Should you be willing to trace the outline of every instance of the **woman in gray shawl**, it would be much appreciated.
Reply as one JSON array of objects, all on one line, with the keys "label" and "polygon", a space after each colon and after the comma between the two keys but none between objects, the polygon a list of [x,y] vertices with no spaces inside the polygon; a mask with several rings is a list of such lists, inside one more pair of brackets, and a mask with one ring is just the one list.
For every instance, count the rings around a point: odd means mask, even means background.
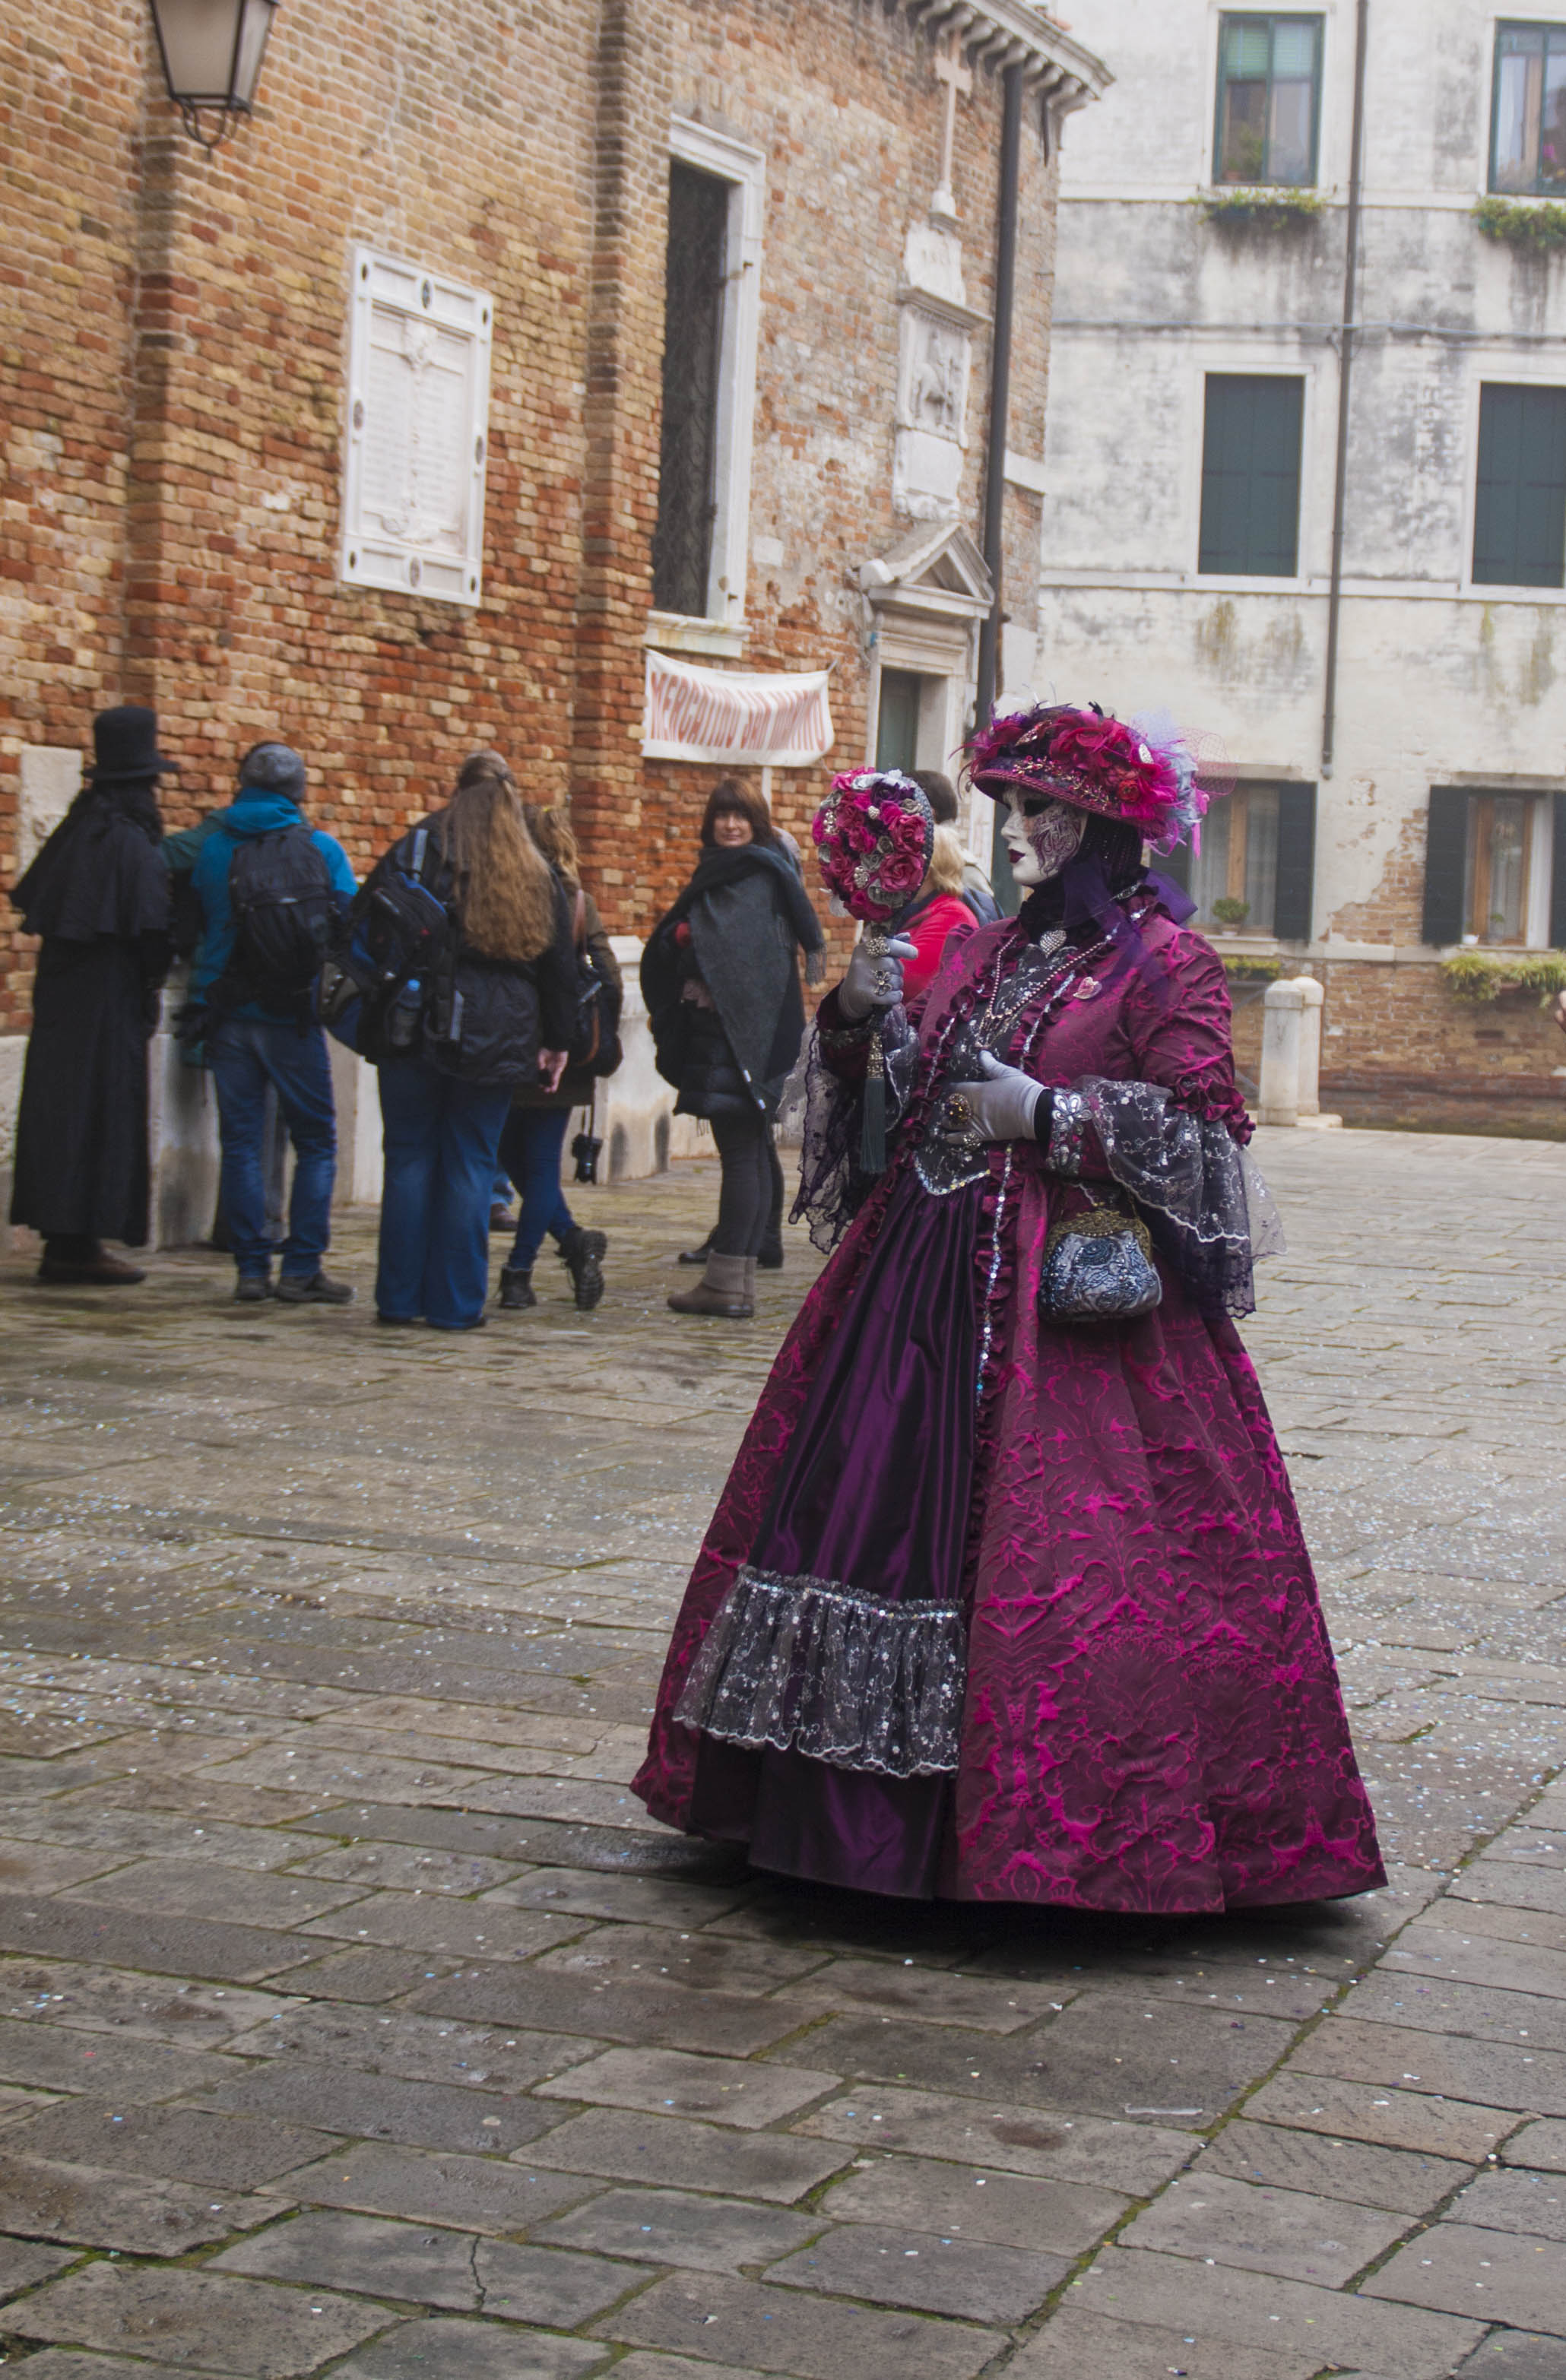
[{"label": "woman in gray shawl", "polygon": [[804,950],[808,980],[820,980],[823,935],[796,871],[781,846],[762,799],[734,780],[724,780],[709,799],[701,828],[701,854],[690,881],[650,935],[641,964],[641,982],[662,1076],[679,1090],[675,1111],[706,1117],[711,1126],[722,1170],[719,1216],[701,1282],[667,1301],[674,1311],[747,1319],[753,1313],[756,1267],[771,1204],[771,1124],[784,1084],[799,1052],[805,1023],[797,955]]}]

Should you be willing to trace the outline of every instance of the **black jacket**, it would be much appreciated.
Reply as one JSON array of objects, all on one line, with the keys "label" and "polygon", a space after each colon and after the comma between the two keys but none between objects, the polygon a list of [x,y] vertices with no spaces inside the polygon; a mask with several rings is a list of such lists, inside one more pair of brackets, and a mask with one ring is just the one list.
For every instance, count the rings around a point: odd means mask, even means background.
[{"label": "black jacket", "polygon": [[[516,1090],[537,1082],[540,1050],[567,1048],[577,1026],[577,974],[570,905],[559,878],[554,879],[554,937],[539,958],[526,962],[496,960],[474,952],[459,936],[453,965],[424,1015],[422,1036],[405,1055],[422,1059],[441,1071],[478,1086]],[[360,893],[361,901],[393,860],[410,869],[413,827],[383,856]],[[425,866],[425,880],[452,913],[450,871],[432,851]],[[379,1062],[398,1062],[401,1053],[379,1049],[366,1051]],[[431,843],[438,845],[442,812],[419,823],[431,830]]]},{"label": "black jacket", "polygon": [[[642,958],[641,979],[662,1075],[679,1090],[676,1111],[702,1115],[756,1111],[771,1118],[802,1043],[805,1021],[797,957],[803,948],[814,976],[824,938],[798,876],[783,851],[754,844],[705,850],[687,887],[654,929]],[[684,997],[687,984],[705,990],[712,1006]]]}]

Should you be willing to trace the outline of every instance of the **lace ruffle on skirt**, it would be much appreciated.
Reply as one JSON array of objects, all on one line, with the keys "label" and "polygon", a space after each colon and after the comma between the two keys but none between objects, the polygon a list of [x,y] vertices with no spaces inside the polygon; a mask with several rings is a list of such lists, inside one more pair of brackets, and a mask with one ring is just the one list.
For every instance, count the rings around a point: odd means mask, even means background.
[{"label": "lace ruffle on skirt", "polygon": [[903,1778],[956,1771],[966,1670],[966,1631],[958,1607],[940,1602],[881,1603],[832,1581],[760,1572],[743,1569],[709,1629],[676,1708],[678,1720],[721,1739],[755,1748],[793,1749],[832,1765]]}]

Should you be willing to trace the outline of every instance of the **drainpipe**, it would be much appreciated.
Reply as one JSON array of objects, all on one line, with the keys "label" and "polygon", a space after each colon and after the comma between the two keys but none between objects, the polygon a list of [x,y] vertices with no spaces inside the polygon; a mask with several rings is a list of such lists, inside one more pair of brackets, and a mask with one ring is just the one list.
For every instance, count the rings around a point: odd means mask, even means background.
[{"label": "drainpipe", "polygon": [[1357,0],[1356,41],[1343,293],[1340,334],[1340,382],[1321,762],[1322,779],[1330,779],[1334,764],[1347,483],[1352,363],[1363,202],[1363,166],[1369,0]]},{"label": "drainpipe", "polygon": [[977,721],[986,724],[992,711],[997,686],[1003,578],[1002,539],[1015,273],[1024,79],[1019,64],[1004,68],[989,406],[989,422],[983,524],[983,555],[993,584],[993,608],[981,625],[977,664]]},{"label": "drainpipe", "polygon": [[[997,688],[1003,597],[1003,521],[1014,293],[1023,94],[1022,68],[1014,64],[1004,69],[998,208],[994,320],[992,334],[989,442],[984,504],[983,556],[992,582],[992,608],[980,625],[975,723],[987,724],[993,711]],[[1014,912],[1019,898],[1001,836],[998,811],[991,846],[990,876],[1003,912]]]}]

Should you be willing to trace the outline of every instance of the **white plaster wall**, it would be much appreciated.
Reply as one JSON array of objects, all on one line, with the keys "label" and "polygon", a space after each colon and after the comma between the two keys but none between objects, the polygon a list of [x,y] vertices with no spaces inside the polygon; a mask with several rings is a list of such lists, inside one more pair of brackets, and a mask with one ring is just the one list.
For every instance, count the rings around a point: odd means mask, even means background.
[{"label": "white plaster wall", "polygon": [[[1317,0],[1326,23],[1318,222],[1269,237],[1218,231],[1191,201],[1211,183],[1219,0],[1075,0],[1073,30],[1111,63],[1118,79],[1102,103],[1065,128],[1047,450],[1038,681],[1041,690],[1122,709],[1165,707],[1183,723],[1219,735],[1249,771],[1318,783],[1317,937],[1343,911],[1369,902],[1433,784],[1465,776],[1566,787],[1566,593],[1469,587],[1479,383],[1487,379],[1566,384],[1566,261],[1524,257],[1482,237],[1469,217],[1487,181],[1494,12],[1472,0],[1375,0],[1368,66],[1366,204],[1350,448],[1336,770],[1322,778],[1321,741],[1347,168],[1355,12],[1351,0]],[[1299,579],[1226,581],[1196,575],[1205,373],[1271,370],[1303,373],[1306,382]],[[1517,0],[1506,16],[1557,21],[1560,7]]]}]

